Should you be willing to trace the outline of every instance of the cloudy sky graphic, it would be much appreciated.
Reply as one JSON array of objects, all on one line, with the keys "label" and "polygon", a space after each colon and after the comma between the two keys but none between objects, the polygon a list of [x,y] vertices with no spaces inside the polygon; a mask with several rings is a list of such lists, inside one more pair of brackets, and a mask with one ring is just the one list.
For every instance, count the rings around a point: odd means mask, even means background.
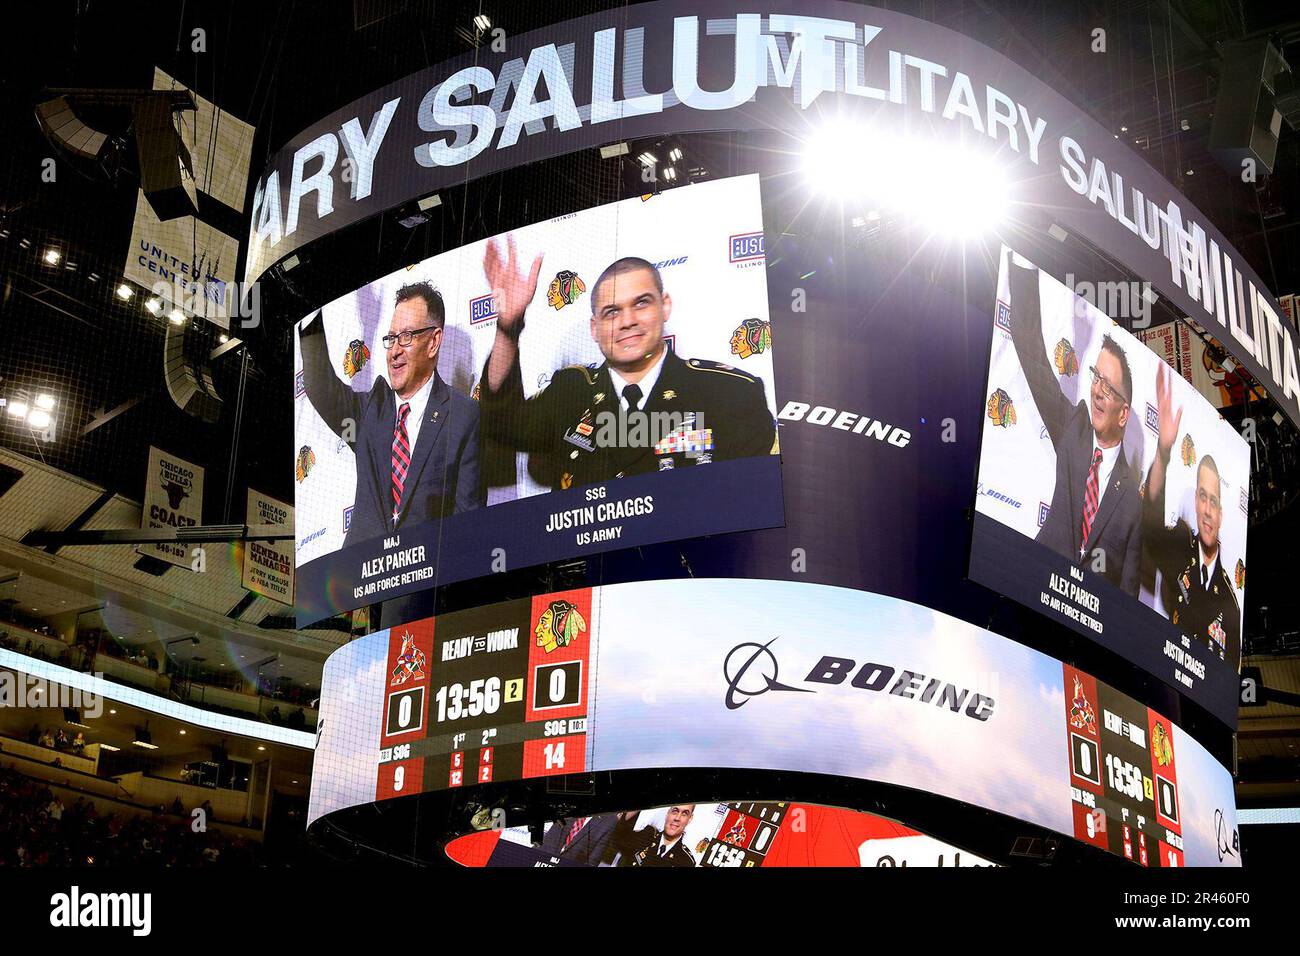
[{"label": "cloudy sky graphic", "polygon": [[[599,653],[591,754],[594,769],[708,766],[752,767],[838,774],[920,788],[1068,832],[1071,826],[1062,678],[1059,662],[978,628],[907,602],[859,591],[790,582],[709,579],[610,586],[602,591]],[[723,705],[727,687],[722,665],[730,649],[743,642],[765,643],[773,638],[780,682],[799,686],[823,654],[909,669],[995,698],[994,715],[982,722],[931,704],[842,685],[816,685],[816,693],[769,691],[730,711]]]}]

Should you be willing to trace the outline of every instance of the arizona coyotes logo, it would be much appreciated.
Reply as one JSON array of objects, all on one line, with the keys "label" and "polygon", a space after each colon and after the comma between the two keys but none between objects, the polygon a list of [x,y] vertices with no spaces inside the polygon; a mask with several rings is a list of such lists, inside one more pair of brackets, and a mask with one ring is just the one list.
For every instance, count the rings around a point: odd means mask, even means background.
[{"label": "arizona coyotes logo", "polygon": [[1190,433],[1185,436],[1181,445],[1181,457],[1182,463],[1186,466],[1191,466],[1196,458],[1196,450]]},{"label": "arizona coyotes logo", "polygon": [[370,360],[370,351],[363,341],[359,339],[355,339],[350,342],[343,359],[343,370],[349,379],[353,378]]},{"label": "arizona coyotes logo", "polygon": [[543,648],[548,655],[557,648],[570,645],[586,628],[585,620],[575,605],[563,599],[558,599],[551,602],[541,615],[535,629],[536,645]]},{"label": "arizona coyotes logo", "polygon": [[730,828],[723,838],[723,842],[735,846],[743,846],[747,838],[747,831],[742,820],[738,820],[734,826]]},{"label": "arizona coyotes logo", "polygon": [[547,294],[547,300],[549,305],[558,310],[576,301],[581,294],[586,292],[585,284],[576,273],[570,270],[560,270],[550,284]]},{"label": "arizona coyotes logo", "polygon": [[1016,424],[1016,416],[1011,398],[1003,389],[998,388],[990,396],[987,403],[987,415],[995,426],[1006,427]]},{"label": "arizona coyotes logo", "polygon": [[771,348],[770,322],[755,318],[749,318],[733,331],[730,344],[732,354],[738,355],[743,360],[755,354],[762,354]]},{"label": "arizona coyotes logo", "polygon": [[1091,702],[1087,699],[1084,687],[1078,676],[1074,676],[1074,694],[1070,709],[1069,722],[1073,728],[1096,734],[1096,718]]},{"label": "arizona coyotes logo", "polygon": [[405,632],[402,637],[402,647],[393,670],[390,686],[397,686],[411,679],[420,680],[426,677],[426,657],[423,651],[415,645],[415,639],[409,632]]},{"label": "arizona coyotes logo", "polygon": [[1242,560],[1238,559],[1235,569],[1234,580],[1236,588],[1240,590],[1244,589],[1246,573],[1246,569]]},{"label": "arizona coyotes logo", "polygon": [[1079,363],[1077,355],[1071,343],[1063,337],[1056,346],[1054,356],[1055,366],[1059,375],[1070,376],[1076,375],[1079,370]]},{"label": "arizona coyotes logo", "polygon": [[1159,766],[1164,767],[1169,766],[1173,763],[1174,757],[1172,742],[1168,731],[1162,722],[1157,721],[1152,728],[1151,748]]},{"label": "arizona coyotes logo", "polygon": [[314,452],[310,446],[304,445],[300,450],[297,456],[295,470],[296,478],[299,483],[303,482],[310,472],[316,463],[316,457]]}]

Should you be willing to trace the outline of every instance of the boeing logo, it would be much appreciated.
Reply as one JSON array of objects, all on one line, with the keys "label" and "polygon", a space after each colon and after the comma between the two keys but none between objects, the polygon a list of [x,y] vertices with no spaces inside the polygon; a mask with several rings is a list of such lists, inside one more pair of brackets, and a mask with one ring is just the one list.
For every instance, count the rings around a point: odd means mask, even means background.
[{"label": "boeing logo", "polygon": [[[945,709],[984,722],[994,715],[996,703],[992,697],[922,673],[872,661],[860,665],[853,659],[823,655],[802,682],[849,686],[857,690],[879,693]],[[776,637],[763,644],[748,642],[734,646],[724,659],[723,670],[727,683],[725,702],[727,709],[736,710],[751,698],[771,691],[814,692],[812,688],[795,687],[778,682],[779,666],[771,647]]]},{"label": "boeing logo", "polygon": [[1230,835],[1225,816],[1220,808],[1215,810],[1216,839],[1218,859],[1221,863],[1225,857],[1236,856],[1239,845],[1239,836],[1234,829]]},{"label": "boeing logo", "polygon": [[[732,648],[725,659],[723,669],[728,685],[725,701],[726,707],[733,710],[743,706],[749,698],[774,690],[811,693],[811,689],[797,688],[777,682],[779,667],[775,656],[770,650],[770,646],[778,637],[774,637],[765,644],[750,642],[740,644]],[[755,673],[750,674],[751,667]]]}]

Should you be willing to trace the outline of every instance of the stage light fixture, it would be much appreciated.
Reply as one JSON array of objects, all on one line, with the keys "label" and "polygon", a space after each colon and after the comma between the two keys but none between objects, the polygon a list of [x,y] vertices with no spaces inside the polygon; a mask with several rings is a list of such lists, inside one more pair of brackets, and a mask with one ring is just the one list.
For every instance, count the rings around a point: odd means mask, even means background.
[{"label": "stage light fixture", "polygon": [[45,263],[52,265],[56,265],[59,261],[61,257],[61,253],[56,248],[51,248],[46,250],[43,256]]},{"label": "stage light fixture", "polygon": [[658,162],[657,156],[647,150],[638,155],[638,160],[647,168],[655,166]]},{"label": "stage light fixture", "polygon": [[37,408],[48,411],[52,410],[56,406],[56,401],[54,397],[47,393],[39,393],[35,400],[35,404]]},{"label": "stage light fixture", "polygon": [[150,298],[145,304],[146,310],[155,316],[159,315],[162,309],[162,303],[160,299],[156,298]]},{"label": "stage light fixture", "polygon": [[29,414],[27,418],[27,423],[31,428],[38,429],[43,429],[48,428],[52,420],[49,412],[39,409],[34,409]]},{"label": "stage light fixture", "polygon": [[7,405],[6,411],[12,417],[25,419],[29,411],[29,407],[25,401],[19,400],[14,400]]},{"label": "stage light fixture", "polygon": [[180,326],[184,324],[185,320],[184,314],[178,309],[173,309],[168,316],[169,321],[174,325]]},{"label": "stage light fixture", "polygon": [[116,293],[119,298],[124,301],[128,301],[132,298],[134,293],[131,287],[124,283],[117,288]]},{"label": "stage light fixture", "polygon": [[491,28],[491,21],[489,17],[483,14],[479,14],[474,17],[473,20],[475,26],[480,32],[485,32]]},{"label": "stage light fixture", "polygon": [[600,155],[602,159],[609,159],[628,154],[629,150],[628,142],[621,142],[600,147]]}]

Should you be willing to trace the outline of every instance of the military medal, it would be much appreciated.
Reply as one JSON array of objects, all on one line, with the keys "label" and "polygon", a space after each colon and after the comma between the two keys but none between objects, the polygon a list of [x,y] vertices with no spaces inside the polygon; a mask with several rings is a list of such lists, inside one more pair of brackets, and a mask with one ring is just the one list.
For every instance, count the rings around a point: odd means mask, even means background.
[{"label": "military medal", "polygon": [[601,403],[605,397],[605,392],[597,392],[593,398],[593,402],[597,404]]}]

